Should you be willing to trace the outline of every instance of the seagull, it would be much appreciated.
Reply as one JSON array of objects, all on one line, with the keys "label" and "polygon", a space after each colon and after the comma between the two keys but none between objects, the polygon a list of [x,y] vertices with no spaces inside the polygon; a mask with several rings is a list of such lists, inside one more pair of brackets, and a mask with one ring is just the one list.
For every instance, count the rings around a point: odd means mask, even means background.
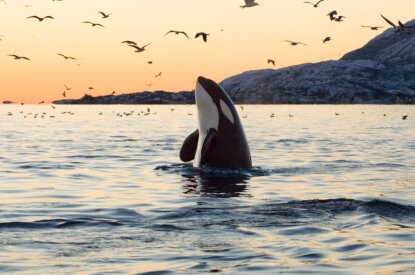
[{"label": "seagull", "polygon": [[44,104],[45,102],[46,101],[42,101],[37,104]]},{"label": "seagull", "polygon": [[84,21],[80,23],[92,24],[90,25],[93,27],[97,26],[104,27],[102,24],[90,22],[91,21]]},{"label": "seagull", "polygon": [[57,53],[57,55],[62,56],[66,61],[67,59],[78,60],[76,58],[67,56],[63,54]]},{"label": "seagull", "polygon": [[398,21],[398,26],[396,25],[391,21],[385,17],[381,14],[381,17],[390,25],[394,28],[396,33],[403,33],[412,34],[406,29],[410,28],[414,28],[413,27],[409,27],[404,25],[401,21]]},{"label": "seagull", "polygon": [[134,48],[137,50],[134,52],[142,52],[146,50],[144,49],[152,43],[150,43],[142,47],[137,46],[137,45],[129,44],[127,45]]},{"label": "seagull", "polygon": [[95,88],[93,87],[88,87],[89,90],[93,90]]},{"label": "seagull", "polygon": [[158,73],[155,77],[156,78],[162,76],[162,72]]},{"label": "seagull", "polygon": [[50,19],[54,19],[54,17],[50,16],[41,17],[37,16],[33,15],[35,16],[31,16],[27,17],[27,19],[34,18],[39,20],[39,22],[41,22],[45,19],[49,18]]},{"label": "seagull", "polygon": [[340,16],[336,18],[335,17],[334,21],[339,22],[345,21],[342,19],[347,17],[343,16]]},{"label": "seagull", "polygon": [[297,42],[288,40],[284,40],[280,42],[287,42],[291,44],[291,46],[303,45],[308,46],[307,44],[301,42]]},{"label": "seagull", "polygon": [[20,60],[20,59],[31,60],[29,58],[22,56],[20,56],[12,54],[7,56],[11,56],[15,58],[13,59]]},{"label": "seagull", "polygon": [[137,43],[133,41],[127,40],[126,41],[122,41],[121,43],[125,43],[129,45],[137,45]]},{"label": "seagull", "polygon": [[320,3],[324,1],[325,0],[320,0],[316,3],[308,2],[309,1],[303,2],[309,4],[310,4],[314,6],[314,8],[317,8]]},{"label": "seagull", "polygon": [[104,19],[108,18],[111,14],[105,14],[105,13],[101,11],[97,11],[102,15],[103,20]]},{"label": "seagull", "polygon": [[328,37],[324,38],[325,39],[321,42],[325,43],[331,41],[331,37]]},{"label": "seagull", "polygon": [[271,59],[268,59],[267,62],[269,64],[273,64],[271,65],[275,66],[275,61]]},{"label": "seagull", "polygon": [[336,19],[335,15],[337,15],[337,11],[335,10],[331,12],[326,15],[329,16],[331,21],[335,20]]},{"label": "seagull", "polygon": [[153,65],[153,61],[148,61],[147,63],[151,65],[152,63]]},{"label": "seagull", "polygon": [[66,98],[66,92],[65,90],[62,94],[63,97]]},{"label": "seagull", "polygon": [[207,42],[207,37],[209,34],[202,32],[200,32],[195,35],[195,39],[199,37],[200,36],[202,36],[204,42]]},{"label": "seagull", "polygon": [[245,5],[239,6],[242,8],[246,8],[253,7],[259,5],[259,4],[254,1],[256,0],[245,0]]},{"label": "seagull", "polygon": [[171,30],[165,34],[165,36],[171,33],[175,33],[177,35],[182,34],[188,38],[189,40],[188,34],[187,36],[186,32],[182,31],[179,31]]},{"label": "seagull", "polygon": [[72,88],[67,87],[69,86],[64,85],[65,89],[68,91],[72,89]]},{"label": "seagull", "polygon": [[402,118],[402,120],[406,120],[408,117],[408,115],[404,115]]},{"label": "seagull", "polygon": [[375,30],[375,31],[381,28],[385,28],[381,26],[369,26],[361,25],[361,27],[366,28],[370,28],[371,30]]}]

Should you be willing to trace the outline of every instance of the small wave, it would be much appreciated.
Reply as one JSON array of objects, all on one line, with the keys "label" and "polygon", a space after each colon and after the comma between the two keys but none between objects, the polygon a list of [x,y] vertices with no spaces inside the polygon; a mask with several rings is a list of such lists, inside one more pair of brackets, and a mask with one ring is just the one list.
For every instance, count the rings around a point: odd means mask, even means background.
[{"label": "small wave", "polygon": [[56,219],[40,220],[32,222],[6,222],[0,223],[0,229],[6,230],[9,229],[20,229],[24,230],[33,229],[60,229],[72,227],[76,227],[107,226],[119,226],[123,224],[117,220],[103,219],[80,218],[72,220],[66,219]]}]

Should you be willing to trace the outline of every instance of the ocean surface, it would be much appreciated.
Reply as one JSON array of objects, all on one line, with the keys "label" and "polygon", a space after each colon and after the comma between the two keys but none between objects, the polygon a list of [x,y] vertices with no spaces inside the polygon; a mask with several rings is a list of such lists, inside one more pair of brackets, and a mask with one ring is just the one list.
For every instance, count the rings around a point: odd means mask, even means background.
[{"label": "ocean surface", "polygon": [[197,128],[197,113],[194,106],[56,106],[54,110],[50,105],[0,105],[0,274],[197,274],[212,273],[235,274],[415,274],[415,106],[347,106],[335,105],[315,106],[255,105],[237,106],[250,145],[254,168],[241,171],[199,171],[180,161],[177,155],[186,136]]}]

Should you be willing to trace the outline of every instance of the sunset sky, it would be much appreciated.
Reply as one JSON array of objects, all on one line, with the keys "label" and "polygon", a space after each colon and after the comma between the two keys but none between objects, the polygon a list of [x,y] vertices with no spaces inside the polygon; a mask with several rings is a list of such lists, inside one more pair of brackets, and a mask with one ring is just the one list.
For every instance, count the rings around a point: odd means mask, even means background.
[{"label": "sunset sky", "polygon": [[[360,27],[364,24],[388,27],[381,17],[380,12],[393,21],[406,22],[414,18],[415,0],[326,0],[317,8],[297,0],[258,0],[259,6],[242,9],[243,0],[76,0],[53,1],[49,0],[7,0],[7,4],[0,1],[0,101],[9,100],[16,102],[35,103],[44,100],[48,102],[61,98],[66,85],[72,88],[67,94],[67,98],[78,98],[87,93],[95,96],[109,94],[113,91],[127,93],[148,90],[159,90],[176,91],[193,89],[196,77],[202,75],[220,81],[230,76],[249,70],[271,68],[267,63],[268,58],[274,59],[278,68],[302,63],[341,58],[345,53],[362,46],[384,30],[376,31]],[[133,48],[120,43],[124,40],[134,40],[141,46],[151,43],[143,53],[135,53]],[[334,9],[346,17],[344,23],[331,22],[326,14]],[[170,29],[186,31],[191,39],[172,34],[164,36]],[[208,42],[204,43],[201,39],[194,40],[194,34],[201,31],[209,33]],[[304,42],[310,45],[293,47],[280,41],[285,39]],[[51,15],[56,19],[39,22],[35,19],[25,19],[32,15],[44,16]],[[28,57],[31,61],[13,59],[9,54],[15,54]],[[82,21],[102,23],[106,28],[92,27]],[[77,61],[64,59],[56,53],[77,57]],[[98,11],[112,13],[109,18],[103,20]],[[332,41],[325,44],[321,41],[327,36],[332,36]],[[164,72],[160,78],[153,77],[160,72]],[[151,88],[145,85],[153,82]],[[146,64],[151,60],[153,65]]]}]

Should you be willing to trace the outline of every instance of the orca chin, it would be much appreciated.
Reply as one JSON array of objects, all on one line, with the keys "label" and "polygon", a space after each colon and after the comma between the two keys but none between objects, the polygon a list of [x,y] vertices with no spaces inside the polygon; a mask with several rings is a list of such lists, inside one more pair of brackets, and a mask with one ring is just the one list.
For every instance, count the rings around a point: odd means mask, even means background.
[{"label": "orca chin", "polygon": [[215,81],[200,76],[197,80],[195,91],[195,96],[198,113],[198,129],[196,130],[185,139],[180,152],[180,157],[183,162],[194,161],[193,166],[197,168],[202,168],[206,167],[213,168],[238,169],[247,168],[251,168],[252,164],[250,152],[248,144],[240,119],[232,101],[223,89]]}]

